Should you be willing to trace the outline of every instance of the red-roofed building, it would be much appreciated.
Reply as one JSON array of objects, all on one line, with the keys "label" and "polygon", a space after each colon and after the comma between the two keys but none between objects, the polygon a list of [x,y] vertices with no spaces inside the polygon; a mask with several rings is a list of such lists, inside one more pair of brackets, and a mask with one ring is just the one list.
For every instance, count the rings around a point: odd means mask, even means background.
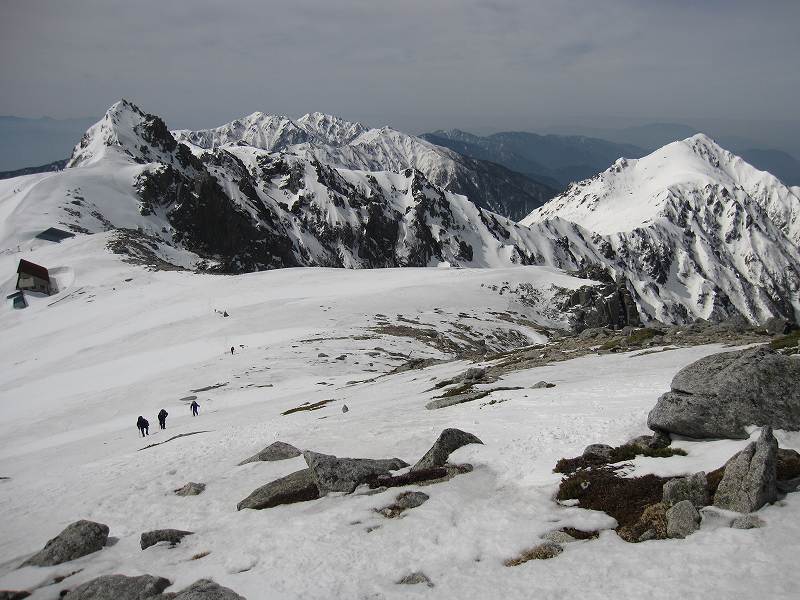
[{"label": "red-roofed building", "polygon": [[52,283],[47,268],[23,259],[21,259],[17,270],[18,278],[16,288],[19,290],[42,292],[49,295],[55,292],[55,287]]}]

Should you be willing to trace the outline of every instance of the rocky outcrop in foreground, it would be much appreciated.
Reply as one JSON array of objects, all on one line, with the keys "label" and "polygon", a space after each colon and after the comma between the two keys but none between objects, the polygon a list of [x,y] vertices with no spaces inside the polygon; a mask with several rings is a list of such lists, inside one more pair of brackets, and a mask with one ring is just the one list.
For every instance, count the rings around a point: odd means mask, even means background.
[{"label": "rocky outcrop in foreground", "polygon": [[769,426],[780,429],[800,430],[800,362],[764,346],[741,351],[722,353],[702,358],[679,371],[672,380],[670,391],[661,396],[648,417],[648,426],[655,431],[663,431],[695,438],[724,438],[747,439],[745,427],[749,425]]},{"label": "rocky outcrop in foreground", "polygon": [[52,566],[76,559],[100,550],[104,547],[108,539],[109,529],[107,525],[85,520],[81,520],[71,524],[55,537],[47,542],[44,548],[25,561],[21,566]]},{"label": "rocky outcrop in foreground", "polygon": [[263,449],[254,455],[240,462],[238,466],[254,462],[260,462],[264,461],[268,462],[288,459],[296,457],[301,455],[301,451],[290,444],[280,441],[276,441]]},{"label": "rocky outcrop in foreground", "polygon": [[130,577],[124,575],[116,574],[99,577],[83,584],[63,595],[64,600],[220,600],[247,600],[230,589],[222,586],[208,579],[200,579],[178,593],[163,593],[165,589],[171,585],[170,581],[166,578],[149,575]]},{"label": "rocky outcrop in foreground", "polygon": [[751,442],[746,448],[735,455],[726,463],[723,477],[717,489],[714,499],[714,506],[743,513],[747,513],[757,510],[766,504],[774,502],[777,497],[777,463],[778,443],[769,427],[764,427],[758,442]]}]

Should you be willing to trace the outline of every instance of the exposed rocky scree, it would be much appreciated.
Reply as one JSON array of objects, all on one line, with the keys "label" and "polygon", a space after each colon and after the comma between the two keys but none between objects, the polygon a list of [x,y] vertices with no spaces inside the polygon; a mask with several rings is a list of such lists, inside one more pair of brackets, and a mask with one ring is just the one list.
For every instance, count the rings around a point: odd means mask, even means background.
[{"label": "exposed rocky scree", "polygon": [[21,566],[52,566],[76,559],[100,550],[105,546],[108,539],[109,529],[107,525],[85,520],[80,520],[68,526],[54,538],[48,541],[44,548],[25,561]]}]

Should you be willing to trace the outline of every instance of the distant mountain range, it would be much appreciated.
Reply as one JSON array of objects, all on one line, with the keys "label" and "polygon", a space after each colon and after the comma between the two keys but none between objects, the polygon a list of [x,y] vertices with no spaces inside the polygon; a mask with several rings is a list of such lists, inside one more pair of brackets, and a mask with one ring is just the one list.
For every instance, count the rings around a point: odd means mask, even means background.
[{"label": "distant mountain range", "polygon": [[647,154],[647,150],[631,144],[620,144],[596,138],[581,136],[540,135],[523,132],[502,132],[483,137],[455,129],[424,134],[420,137],[436,144],[442,145],[462,154],[498,163],[511,169],[550,183],[562,188],[571,182],[585,179],[604,169],[620,157],[638,158]]},{"label": "distant mountain range", "polygon": [[[683,124],[657,123],[620,129],[593,129],[592,133],[600,137],[577,135],[538,134],[523,132],[503,132],[481,137],[458,129],[421,134],[422,138],[465,155],[494,162],[560,188],[593,175],[604,169],[618,158],[639,158],[669,143],[687,138],[700,132],[695,128]],[[784,151],[755,148],[750,140],[731,137],[727,145],[757,168],[772,173],[788,185],[800,185],[800,161]]]},{"label": "distant mountain range", "polygon": [[32,244],[37,232],[54,225],[79,234],[68,243],[81,243],[82,234],[97,234],[108,239],[108,248],[157,268],[185,267],[229,273],[298,266],[365,268],[437,265],[440,261],[471,268],[534,264],[611,276],[624,286],[644,321],[687,322],[698,317],[718,321],[740,314],[753,323],[775,316],[800,317],[800,188],[791,188],[700,134],[669,144],[639,159],[618,159],[599,175],[568,186],[567,190],[517,223],[435,183],[484,185],[459,154],[389,128],[371,129],[316,112],[296,120],[258,113],[215,129],[170,131],[162,119],[122,100],[85,133],[63,172],[30,175],[0,183],[0,200],[12,207],[0,231],[0,251]]},{"label": "distant mountain range", "polygon": [[48,164],[8,171],[0,171],[0,180],[13,178],[21,176],[62,170],[68,162],[68,158],[48,163]]}]

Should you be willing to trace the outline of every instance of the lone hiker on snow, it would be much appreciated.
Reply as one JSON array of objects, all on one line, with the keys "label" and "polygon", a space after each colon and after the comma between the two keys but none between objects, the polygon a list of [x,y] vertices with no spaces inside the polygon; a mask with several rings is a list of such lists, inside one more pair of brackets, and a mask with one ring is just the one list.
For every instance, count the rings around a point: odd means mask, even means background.
[{"label": "lone hiker on snow", "polygon": [[161,430],[165,429],[166,421],[167,415],[168,417],[168,413],[166,410],[162,408],[158,414],[158,419]]},{"label": "lone hiker on snow", "polygon": [[191,405],[190,406],[192,413],[193,417],[198,415],[199,405],[196,401],[192,401]]},{"label": "lone hiker on snow", "polygon": [[230,348],[230,352],[232,356],[234,353],[234,348],[233,346]]},{"label": "lone hiker on snow", "polygon": [[142,437],[149,434],[149,423],[143,416],[139,416],[137,422],[137,427],[140,431]]}]

